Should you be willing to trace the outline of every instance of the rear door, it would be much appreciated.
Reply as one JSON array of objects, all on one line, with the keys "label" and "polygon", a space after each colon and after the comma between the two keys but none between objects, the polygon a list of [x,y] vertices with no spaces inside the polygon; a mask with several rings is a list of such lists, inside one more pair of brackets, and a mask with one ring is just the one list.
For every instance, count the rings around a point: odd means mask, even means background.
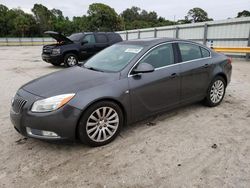
[{"label": "rear door", "polygon": [[134,120],[137,120],[155,112],[174,106],[179,104],[180,96],[180,77],[178,76],[180,71],[178,64],[175,64],[175,57],[172,44],[168,43],[159,46],[150,51],[146,56],[142,58],[139,63],[148,63],[152,65],[155,69],[155,71],[150,73],[145,73],[138,75],[134,75],[130,73],[129,78],[128,76],[129,82],[131,102],[131,108]]},{"label": "rear door", "polygon": [[[96,41],[94,34],[86,34],[82,39],[80,48],[80,58],[83,60],[87,59],[96,53],[95,47]],[[82,43],[82,42],[86,41],[88,42],[86,43]]]},{"label": "rear door", "polygon": [[181,72],[180,77],[181,75],[181,101],[183,102],[194,101],[201,98],[205,96],[207,91],[208,86],[211,67],[211,63],[210,52],[204,48],[192,43],[180,42],[178,44],[180,56],[180,63]]},{"label": "rear door", "polygon": [[97,33],[95,34],[96,40],[96,51],[98,52],[102,50],[108,46],[108,39],[106,35],[107,34],[101,33]]}]

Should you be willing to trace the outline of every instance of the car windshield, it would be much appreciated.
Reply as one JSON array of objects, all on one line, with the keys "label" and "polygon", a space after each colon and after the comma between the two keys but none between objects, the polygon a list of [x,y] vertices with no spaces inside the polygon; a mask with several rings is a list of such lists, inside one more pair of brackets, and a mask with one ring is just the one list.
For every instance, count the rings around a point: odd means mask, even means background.
[{"label": "car windshield", "polygon": [[102,71],[107,72],[116,72],[122,70],[125,66],[129,64],[129,62],[144,48],[141,46],[135,45],[119,44],[115,44],[103,50],[97,54],[87,61],[84,65],[85,68],[89,68],[89,69]]},{"label": "car windshield", "polygon": [[70,35],[68,38],[72,41],[80,41],[80,40],[83,36],[83,34],[81,33],[77,33]]}]

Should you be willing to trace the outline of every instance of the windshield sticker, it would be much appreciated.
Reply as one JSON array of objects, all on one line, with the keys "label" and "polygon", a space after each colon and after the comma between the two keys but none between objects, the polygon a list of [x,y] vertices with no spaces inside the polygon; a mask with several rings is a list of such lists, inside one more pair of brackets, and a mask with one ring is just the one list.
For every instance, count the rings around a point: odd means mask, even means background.
[{"label": "windshield sticker", "polygon": [[130,53],[138,53],[143,49],[141,48],[127,48],[125,51],[125,52]]}]

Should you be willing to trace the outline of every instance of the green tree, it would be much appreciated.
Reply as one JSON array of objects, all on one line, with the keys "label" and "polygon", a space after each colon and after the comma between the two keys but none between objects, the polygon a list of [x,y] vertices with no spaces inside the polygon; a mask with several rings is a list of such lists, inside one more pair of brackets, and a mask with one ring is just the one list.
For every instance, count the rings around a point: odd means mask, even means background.
[{"label": "green tree", "polygon": [[242,17],[250,17],[250,11],[244,10],[240,12],[238,12],[237,17],[237,18]]},{"label": "green tree", "polygon": [[89,31],[89,20],[87,16],[85,15],[81,16],[83,17],[73,17],[72,24],[72,29],[76,32],[77,32]]},{"label": "green tree", "polygon": [[167,20],[166,19],[162,17],[158,17],[157,13],[153,11],[150,11],[142,10],[138,7],[130,7],[132,8],[128,8],[121,13],[121,16],[124,21],[125,25],[125,29],[129,30],[130,29],[137,29],[150,27],[154,27],[171,25],[175,24],[174,22]]},{"label": "green tree", "polygon": [[33,29],[35,29],[36,25],[34,18],[32,15],[28,14],[23,11],[19,9],[13,9],[12,12],[13,10],[15,15],[16,14],[15,18],[13,19],[14,31],[15,29],[14,33],[18,36],[24,37],[25,36],[29,36],[33,33]]},{"label": "green tree", "polygon": [[40,34],[43,34],[43,32],[49,30],[53,30],[53,20],[54,16],[52,12],[46,7],[41,4],[34,4],[33,8],[31,9],[35,17],[36,21],[39,26],[40,30]]},{"label": "green tree", "polygon": [[7,25],[8,21],[7,16],[9,9],[5,6],[1,4],[0,5],[0,29],[1,27],[0,32],[0,36],[6,36],[8,33],[8,29]]},{"label": "green tree", "polygon": [[200,8],[196,7],[197,8],[190,9],[188,12],[186,18],[185,16],[185,20],[187,23],[190,22],[194,23],[199,22],[211,21],[214,19],[208,18],[208,16],[207,12]]},{"label": "green tree", "polygon": [[111,31],[120,30],[122,27],[122,21],[121,19],[115,11],[115,10],[107,5],[100,3],[95,3],[90,5],[88,10],[87,13],[88,13],[89,29],[93,30],[94,31]]}]

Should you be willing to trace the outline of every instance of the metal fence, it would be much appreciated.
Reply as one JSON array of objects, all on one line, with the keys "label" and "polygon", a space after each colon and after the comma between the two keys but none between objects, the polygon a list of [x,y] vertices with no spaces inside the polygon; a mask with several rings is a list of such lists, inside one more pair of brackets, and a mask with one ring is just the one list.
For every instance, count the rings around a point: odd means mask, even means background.
[{"label": "metal fence", "polygon": [[[120,31],[118,32],[124,40],[138,39],[142,38],[163,37],[179,38],[183,39],[187,39],[204,44],[210,47],[245,47],[250,46],[250,17],[243,18],[238,18],[230,19],[219,21],[213,21],[198,23],[178,25],[169,26],[143,29],[136,30]],[[233,56],[241,56],[245,57],[250,55],[249,54],[243,53],[227,53]]]},{"label": "metal fence", "polygon": [[[141,38],[164,37],[178,38],[187,39],[201,43],[202,43],[210,47],[212,46],[221,47],[245,47],[250,46],[250,17],[243,18],[238,18],[230,19],[219,21],[214,21],[199,23],[188,24],[160,27],[143,29],[123,31],[118,31],[118,32],[124,40],[128,40]],[[0,46],[16,46],[39,45],[43,45],[55,42],[52,38],[45,37],[47,38],[0,38]],[[229,53],[232,55],[238,55],[246,57],[249,57],[249,54],[243,53],[239,54]]]},{"label": "metal fence", "polygon": [[42,45],[54,43],[56,42],[53,38],[45,37],[33,37],[17,38],[12,37],[10,38],[0,38],[0,46],[29,46]]}]

